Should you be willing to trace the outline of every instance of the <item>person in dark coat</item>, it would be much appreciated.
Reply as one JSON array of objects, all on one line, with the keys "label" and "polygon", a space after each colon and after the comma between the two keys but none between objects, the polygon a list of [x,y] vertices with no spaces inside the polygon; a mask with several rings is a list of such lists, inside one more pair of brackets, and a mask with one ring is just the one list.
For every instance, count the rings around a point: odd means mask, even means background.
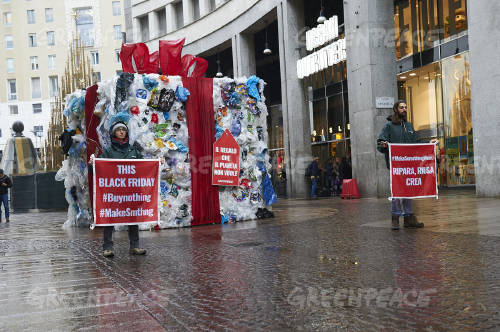
[{"label": "person in dark coat", "polygon": [[[406,143],[408,144],[417,143],[417,137],[414,129],[411,123],[407,121],[407,105],[405,101],[399,100],[393,105],[393,114],[387,118],[388,122],[383,128],[377,140],[377,150],[385,154],[387,168],[390,169],[389,158],[389,154],[388,143]],[[392,228],[394,230],[399,230],[399,217],[404,216],[404,227],[417,228],[425,227],[423,223],[417,221],[412,209],[412,199],[393,199],[391,202]]]},{"label": "person in dark coat", "polygon": [[310,166],[311,170],[311,176],[310,174],[312,184],[311,193],[311,198],[317,198],[317,188],[320,178],[319,157],[314,157],[313,161]]},{"label": "person in dark coat", "polygon": [[352,165],[350,155],[345,156],[347,157],[342,158],[342,160],[339,166],[339,176],[341,180],[341,181],[345,179],[352,179]]},{"label": "person in dark coat", "polygon": [[334,193],[334,188],[335,182],[337,175],[337,171],[334,164],[332,159],[330,158],[329,158],[324,167],[325,171],[325,176],[326,186],[328,189],[329,195],[335,194]]},{"label": "person in dark coat", "polygon": [[4,173],[3,169],[0,169],[0,222],[2,221],[1,210],[2,203],[5,211],[5,218],[6,222],[9,222],[10,210],[9,212],[8,190],[8,189],[12,187],[12,180],[6,175]]},{"label": "person in dark coat", "polygon": [[[142,154],[133,146],[129,145],[128,128],[124,122],[115,122],[110,128],[111,142],[111,146],[103,150],[99,158],[120,159],[142,159]],[[130,246],[130,254],[137,255],[142,255],[146,254],[146,250],[139,247],[139,232],[138,225],[128,225],[128,231]],[[103,255],[106,257],[110,257],[114,256],[112,236],[114,230],[114,226],[105,226],[103,232],[104,236],[103,251]],[[91,164],[93,160],[91,157]]]}]

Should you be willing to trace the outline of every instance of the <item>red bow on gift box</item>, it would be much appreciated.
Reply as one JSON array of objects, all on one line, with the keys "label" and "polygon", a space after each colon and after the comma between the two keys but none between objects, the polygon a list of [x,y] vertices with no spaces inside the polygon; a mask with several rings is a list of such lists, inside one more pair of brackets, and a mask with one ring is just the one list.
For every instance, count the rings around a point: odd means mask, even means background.
[{"label": "red bow on gift box", "polygon": [[[181,57],[183,46],[186,38],[173,41],[159,40],[159,50],[150,54],[147,45],[143,43],[129,44],[123,44],[121,48],[120,57],[122,68],[124,72],[144,74],[155,73],[159,73],[160,68],[163,75],[202,78],[208,68],[208,61],[202,58],[187,54]],[[189,74],[190,68],[194,66],[190,76]],[[133,62],[136,64],[134,69]]]}]

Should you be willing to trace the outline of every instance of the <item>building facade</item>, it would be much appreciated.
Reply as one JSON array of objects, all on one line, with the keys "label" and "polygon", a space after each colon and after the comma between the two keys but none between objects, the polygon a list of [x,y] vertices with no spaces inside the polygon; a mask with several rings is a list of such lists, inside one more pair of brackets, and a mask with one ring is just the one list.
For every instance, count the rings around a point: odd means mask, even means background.
[{"label": "building facade", "polygon": [[489,17],[500,11],[499,7],[485,0],[355,0],[346,2],[289,0],[230,0],[226,1],[200,0],[148,1],[131,0],[130,42],[146,42],[151,50],[157,50],[159,39],[186,38],[186,52],[207,58],[210,64],[207,76],[214,76],[218,73],[234,77],[256,74],[270,84],[265,90],[269,111],[270,151],[272,156],[275,184],[280,192],[292,197],[306,197],[310,189],[303,172],[313,156],[320,157],[322,167],[329,158],[338,162],[352,160],[352,171],[363,196],[386,196],[389,191],[388,173],[383,156],[376,151],[375,140],[391,111],[390,105],[397,99],[406,99],[409,109],[409,120],[413,123],[421,142],[438,139],[439,185],[445,187],[475,185],[479,195],[500,195],[500,186],[494,186],[500,179],[499,144],[491,141],[500,118],[489,104],[498,98],[493,85],[487,86],[482,82],[489,79],[481,64],[496,72],[495,60],[484,53],[483,48],[496,51],[499,46],[491,42],[485,47],[471,38],[472,33],[483,42],[487,36],[494,39],[500,32]]},{"label": "building facade", "polygon": [[58,96],[61,77],[64,73],[69,46],[74,36],[79,35],[92,64],[94,82],[113,75],[122,68],[118,56],[122,41],[122,31],[125,31],[124,6],[123,1],[85,0],[63,0],[27,1],[1,0],[0,5],[0,14],[2,21],[0,25],[1,50],[0,69],[1,76],[0,85],[0,151],[2,151],[6,141],[12,135],[11,126],[16,121],[23,121],[25,128],[24,135],[31,138],[36,148],[42,148],[46,136],[54,100]]}]

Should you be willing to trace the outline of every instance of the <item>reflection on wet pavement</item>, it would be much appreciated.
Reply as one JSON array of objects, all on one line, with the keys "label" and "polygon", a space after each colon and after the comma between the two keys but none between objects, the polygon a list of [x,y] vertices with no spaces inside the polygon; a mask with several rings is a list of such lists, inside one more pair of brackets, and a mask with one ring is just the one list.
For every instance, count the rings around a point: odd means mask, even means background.
[{"label": "reflection on wet pavement", "polygon": [[415,204],[418,217],[426,226],[421,230],[402,229],[395,232],[389,229],[389,202],[385,199],[367,199],[347,201],[338,199],[304,200],[282,200],[274,209],[275,219],[156,232],[141,232],[141,240],[149,251],[146,257],[129,256],[127,233],[115,232],[115,258],[102,258],[102,229],[61,229],[66,213],[12,214],[10,224],[0,223],[0,331],[28,330],[137,331],[231,330],[244,331],[267,330],[348,330],[497,331],[500,326],[499,300],[500,294],[500,233],[499,200],[475,198],[469,191],[448,193],[436,200],[420,200]]}]

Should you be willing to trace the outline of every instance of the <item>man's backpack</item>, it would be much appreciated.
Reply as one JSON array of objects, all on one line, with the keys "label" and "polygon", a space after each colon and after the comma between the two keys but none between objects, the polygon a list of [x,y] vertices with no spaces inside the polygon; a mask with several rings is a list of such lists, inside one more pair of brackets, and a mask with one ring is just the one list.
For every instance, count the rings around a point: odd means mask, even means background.
[{"label": "man's backpack", "polygon": [[309,164],[307,168],[306,167],[305,176],[308,177],[312,176],[312,164],[313,163]]}]

